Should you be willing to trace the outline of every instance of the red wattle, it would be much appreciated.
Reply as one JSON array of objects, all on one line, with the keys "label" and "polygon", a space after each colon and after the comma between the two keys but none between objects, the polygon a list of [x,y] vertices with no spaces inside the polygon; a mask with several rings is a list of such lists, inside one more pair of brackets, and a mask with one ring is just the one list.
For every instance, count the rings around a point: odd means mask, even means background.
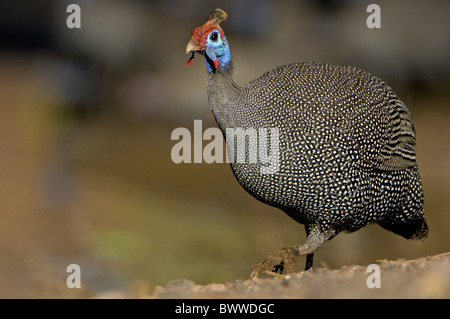
[{"label": "red wattle", "polygon": [[192,60],[193,61],[195,54],[195,52],[192,52],[192,54],[188,61],[187,60],[187,65],[191,64]]}]

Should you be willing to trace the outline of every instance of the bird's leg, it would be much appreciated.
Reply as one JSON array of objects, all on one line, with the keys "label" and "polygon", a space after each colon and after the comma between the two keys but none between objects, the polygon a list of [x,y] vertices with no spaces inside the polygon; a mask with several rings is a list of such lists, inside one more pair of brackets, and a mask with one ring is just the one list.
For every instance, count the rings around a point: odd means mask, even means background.
[{"label": "bird's leg", "polygon": [[305,271],[309,270],[313,265],[313,261],[314,253],[309,253],[311,254],[307,254],[306,257]]},{"label": "bird's leg", "polygon": [[335,232],[331,229],[325,232],[322,231],[318,225],[305,225],[307,238],[304,244],[283,248],[275,254],[266,257],[263,262],[252,267],[252,277],[263,272],[270,272],[284,274],[291,272],[293,272],[295,266],[298,260],[300,255],[306,255],[306,260],[305,271],[311,268],[313,264],[314,251],[318,249],[324,242],[334,236]]},{"label": "bird's leg", "polygon": [[[306,255],[305,271],[309,270],[313,265],[314,253],[310,253]],[[309,237],[310,233],[310,228],[309,224],[305,224],[305,229],[307,237]]]},{"label": "bird's leg", "polygon": [[314,251],[318,249],[325,241],[331,238],[337,234],[333,229],[330,229],[325,232],[321,231],[319,225],[305,225],[307,235],[307,239],[305,243],[301,245],[294,246],[294,248],[298,253],[300,255],[305,255],[306,253],[306,258],[305,271],[311,268],[313,264]]},{"label": "bird's leg", "polygon": [[[305,271],[310,269],[312,267],[314,260],[314,253],[312,252],[310,253],[306,253],[306,258]],[[317,237],[317,232],[315,231],[311,232],[311,231],[313,228],[317,229],[318,227],[311,227],[311,225],[307,224],[305,226],[306,233],[306,237],[309,238],[315,236]],[[300,251],[300,247],[303,247],[306,243],[304,244],[295,246],[298,250],[300,255],[301,255]],[[318,245],[316,249],[320,247],[323,243],[325,240],[323,242]],[[306,241],[308,242],[308,238]]]},{"label": "bird's leg", "polygon": [[309,225],[305,226],[307,234],[307,238],[304,244],[293,246],[298,251],[299,255],[305,255],[313,253],[316,250],[326,241],[333,237],[338,233],[333,229],[329,229],[323,232],[318,225]]},{"label": "bird's leg", "polygon": [[307,236],[305,243],[298,245],[294,246],[294,247],[298,252],[299,255],[305,255],[313,253],[316,250],[324,243],[327,238],[326,239],[325,233],[321,232],[321,231],[318,225],[305,225]]}]

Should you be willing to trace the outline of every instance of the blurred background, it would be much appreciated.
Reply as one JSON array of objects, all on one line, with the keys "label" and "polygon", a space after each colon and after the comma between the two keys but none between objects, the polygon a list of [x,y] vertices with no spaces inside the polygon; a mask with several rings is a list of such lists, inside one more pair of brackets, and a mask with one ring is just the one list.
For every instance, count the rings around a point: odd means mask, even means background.
[{"label": "blurred background", "polygon": [[[202,284],[248,278],[251,266],[282,247],[304,242],[304,228],[278,210],[260,203],[247,194],[236,182],[227,164],[174,164],[169,156],[175,142],[170,139],[172,130],[178,127],[192,129],[194,119],[203,119],[203,129],[216,126],[207,101],[205,64],[199,55],[188,68],[185,48],[192,30],[203,23],[211,10],[219,6],[229,14],[229,20],[223,23],[234,59],[236,83],[244,84],[276,66],[295,62],[312,61],[354,65],[380,77],[390,84],[410,109],[417,130],[417,155],[425,192],[425,208],[430,230],[429,238],[423,242],[409,241],[373,225],[352,234],[342,234],[324,245],[316,255],[315,265],[337,269],[345,265],[374,263],[381,259],[415,258],[450,251],[450,193],[450,2],[446,0],[418,1],[375,1],[381,8],[381,29],[369,29],[366,25],[368,1],[347,0],[297,1],[244,0],[238,1],[197,1],[36,0],[32,1],[1,1],[0,8],[0,226],[0,298],[43,298],[107,296],[139,297],[150,295],[156,285],[164,285],[172,279],[186,278]],[[66,267],[73,262],[81,267],[81,289],[68,289]],[[81,29],[69,29],[65,23],[69,15],[65,10],[71,2],[81,7]]]}]

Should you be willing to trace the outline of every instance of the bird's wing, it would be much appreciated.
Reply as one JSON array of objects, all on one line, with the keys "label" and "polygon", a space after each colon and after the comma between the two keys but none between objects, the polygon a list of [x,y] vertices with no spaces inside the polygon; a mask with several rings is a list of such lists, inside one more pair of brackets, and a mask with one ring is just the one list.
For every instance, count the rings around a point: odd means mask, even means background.
[{"label": "bird's wing", "polygon": [[415,131],[412,119],[410,114],[404,103],[399,99],[391,89],[387,86],[388,96],[388,105],[386,109],[387,115],[387,131],[385,135],[384,144],[380,149],[376,167],[383,170],[399,170],[411,167],[416,165],[415,138]]}]

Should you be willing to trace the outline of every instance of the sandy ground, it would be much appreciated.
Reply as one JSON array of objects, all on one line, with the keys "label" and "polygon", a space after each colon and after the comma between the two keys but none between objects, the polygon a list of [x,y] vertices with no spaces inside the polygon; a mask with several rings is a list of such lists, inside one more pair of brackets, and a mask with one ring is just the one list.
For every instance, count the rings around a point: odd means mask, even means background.
[{"label": "sandy ground", "polygon": [[165,287],[157,286],[153,294],[152,298],[295,298],[450,298],[450,252],[443,254],[411,260],[400,259],[395,261],[381,260],[377,264],[380,268],[379,288],[369,288],[368,284],[373,285],[377,282],[374,278],[375,271],[367,272],[368,267],[359,265],[345,266],[337,270],[322,268],[315,268],[310,271],[280,275],[262,274],[257,277],[223,283],[212,283],[205,285],[197,285],[192,281],[184,279],[171,281]]}]

